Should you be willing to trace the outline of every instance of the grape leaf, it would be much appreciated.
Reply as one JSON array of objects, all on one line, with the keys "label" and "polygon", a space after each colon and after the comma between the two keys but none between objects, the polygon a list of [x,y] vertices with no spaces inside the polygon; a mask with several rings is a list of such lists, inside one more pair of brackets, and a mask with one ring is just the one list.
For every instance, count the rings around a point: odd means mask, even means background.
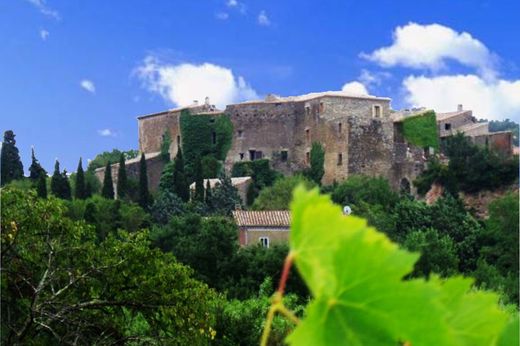
[{"label": "grape leaf", "polygon": [[[404,276],[410,272],[419,256],[400,249],[383,234],[368,226],[365,220],[352,216],[344,217],[339,207],[332,204],[328,196],[320,196],[317,190],[307,191],[302,187],[295,189],[293,204],[291,204],[292,220],[290,241],[291,253],[296,266],[309,288],[314,298],[307,308],[306,317],[287,338],[288,343],[294,345],[395,345],[408,343],[414,346],[425,345],[468,345],[493,344],[505,324],[504,313],[496,307],[496,295],[483,292],[467,292],[471,284],[470,280],[459,278],[443,282],[437,278],[427,282],[421,279],[403,280]],[[478,309],[489,316],[474,316]]]},{"label": "grape leaf", "polygon": [[516,346],[520,345],[520,329],[519,322],[520,324],[518,313],[516,313],[514,317],[509,322],[502,332],[499,338],[497,345],[500,346]]}]

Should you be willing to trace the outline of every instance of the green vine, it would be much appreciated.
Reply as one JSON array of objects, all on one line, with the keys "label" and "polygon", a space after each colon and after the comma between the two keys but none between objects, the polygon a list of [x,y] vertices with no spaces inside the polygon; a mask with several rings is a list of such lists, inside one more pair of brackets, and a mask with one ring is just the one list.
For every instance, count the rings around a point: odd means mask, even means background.
[{"label": "green vine", "polygon": [[183,152],[186,164],[185,169],[189,181],[193,181],[194,173],[194,165],[197,160],[203,159],[203,170],[207,178],[212,177],[216,177],[221,166],[215,161],[224,161],[232,143],[233,131],[233,125],[228,115],[203,115],[191,114],[187,109],[181,112],[180,120],[180,124]]},{"label": "green vine", "polygon": [[416,115],[408,117],[403,120],[403,135],[408,142],[419,147],[432,147],[438,150],[439,146],[436,118],[435,112],[431,111],[426,111],[426,112]]}]

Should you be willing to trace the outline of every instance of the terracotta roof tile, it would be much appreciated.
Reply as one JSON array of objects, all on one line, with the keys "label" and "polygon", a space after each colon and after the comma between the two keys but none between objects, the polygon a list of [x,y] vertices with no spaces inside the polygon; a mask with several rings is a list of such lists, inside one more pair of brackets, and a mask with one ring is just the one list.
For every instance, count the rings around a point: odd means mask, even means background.
[{"label": "terracotta roof tile", "polygon": [[275,211],[251,211],[237,210],[233,212],[233,216],[238,226],[279,226],[290,227],[290,211],[285,210]]}]

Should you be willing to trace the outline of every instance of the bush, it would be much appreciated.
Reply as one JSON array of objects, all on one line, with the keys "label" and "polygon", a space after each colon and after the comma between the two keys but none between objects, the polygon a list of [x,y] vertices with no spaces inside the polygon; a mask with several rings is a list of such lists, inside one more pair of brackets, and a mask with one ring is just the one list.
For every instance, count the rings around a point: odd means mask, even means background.
[{"label": "bush", "polygon": [[273,186],[267,187],[263,189],[255,200],[252,206],[252,210],[289,210],[289,205],[292,199],[292,194],[295,187],[302,184],[308,188],[316,187],[316,183],[300,175],[289,177],[283,177],[276,180]]}]

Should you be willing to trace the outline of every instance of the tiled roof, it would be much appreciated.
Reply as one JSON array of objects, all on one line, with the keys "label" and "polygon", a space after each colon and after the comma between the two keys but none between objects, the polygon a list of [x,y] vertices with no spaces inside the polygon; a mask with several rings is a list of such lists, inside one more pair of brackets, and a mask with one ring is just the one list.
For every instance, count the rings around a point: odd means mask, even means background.
[{"label": "tiled roof", "polygon": [[450,118],[453,117],[467,113],[470,113],[471,115],[472,111],[470,110],[461,110],[463,111],[458,111],[442,113],[437,113],[436,116],[437,121],[445,120]]},{"label": "tiled roof", "polygon": [[290,212],[286,210],[276,211],[251,211],[237,210],[233,212],[233,216],[238,226],[279,226],[290,227]]},{"label": "tiled roof", "polygon": [[[252,178],[248,176],[244,177],[232,177],[231,180],[232,186],[237,186],[252,180]],[[218,184],[220,184],[220,179],[216,178],[211,179],[204,179],[203,185],[204,183],[204,187],[206,187],[208,180],[209,180],[210,184],[210,187],[213,188]],[[194,190],[195,188],[195,183],[190,184],[190,189]]]}]

